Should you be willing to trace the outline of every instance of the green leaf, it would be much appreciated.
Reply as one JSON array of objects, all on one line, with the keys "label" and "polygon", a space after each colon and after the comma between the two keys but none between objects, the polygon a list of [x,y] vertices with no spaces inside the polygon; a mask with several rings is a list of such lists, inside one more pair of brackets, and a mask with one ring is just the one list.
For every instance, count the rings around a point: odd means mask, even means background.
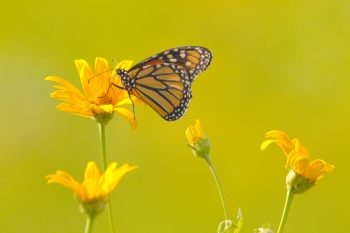
[{"label": "green leaf", "polygon": [[243,219],[244,219],[240,208],[238,209],[237,220],[238,220],[235,228],[233,233],[239,233],[243,225],[243,221],[244,223]]}]

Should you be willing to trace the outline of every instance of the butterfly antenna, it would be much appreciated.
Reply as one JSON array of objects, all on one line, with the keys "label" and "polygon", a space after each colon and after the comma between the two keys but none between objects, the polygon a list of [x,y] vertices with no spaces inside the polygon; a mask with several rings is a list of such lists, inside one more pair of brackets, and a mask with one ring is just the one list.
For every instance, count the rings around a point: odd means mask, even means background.
[{"label": "butterfly antenna", "polygon": [[117,60],[114,58],[112,58],[112,61],[116,67],[117,63],[118,64]]},{"label": "butterfly antenna", "polygon": [[95,76],[90,77],[88,80],[88,85],[92,79],[97,77],[105,73],[109,72],[113,70],[113,68],[112,68],[110,69],[109,69],[100,73],[95,75]]}]

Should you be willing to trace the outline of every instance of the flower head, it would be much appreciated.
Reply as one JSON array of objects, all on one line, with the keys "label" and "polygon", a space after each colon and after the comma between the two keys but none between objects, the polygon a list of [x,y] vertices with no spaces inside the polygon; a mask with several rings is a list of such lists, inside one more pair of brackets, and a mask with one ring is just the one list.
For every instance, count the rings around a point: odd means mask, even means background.
[{"label": "flower head", "polygon": [[290,188],[294,188],[296,193],[301,193],[313,186],[315,182],[323,177],[325,173],[330,172],[334,169],[334,165],[328,163],[323,160],[319,159],[314,160],[310,162],[309,154],[307,150],[301,142],[296,138],[290,139],[286,133],[282,131],[277,130],[273,130],[266,133],[266,137],[269,138],[263,142],[261,146],[261,150],[265,150],[267,146],[274,142],[282,149],[285,154],[287,158],[287,162],[286,166],[291,171],[287,178],[287,184]]},{"label": "flower head", "polygon": [[211,150],[211,146],[210,142],[205,133],[202,129],[201,126],[200,122],[197,118],[195,124],[196,125],[191,125],[187,128],[186,133],[188,141],[188,145],[191,147],[194,154],[196,156],[207,159],[209,155]]},{"label": "flower head", "polygon": [[218,233],[226,233],[231,231],[232,228],[233,230],[236,226],[233,222],[232,220],[224,220],[220,222],[218,226]]},{"label": "flower head", "polygon": [[125,174],[135,169],[137,166],[132,166],[128,164],[125,164],[117,168],[117,163],[111,163],[102,175],[95,162],[89,162],[86,167],[84,181],[81,183],[77,182],[71,175],[63,171],[59,170],[54,174],[46,176],[47,181],[49,184],[53,183],[57,183],[71,190],[75,195],[81,203],[85,210],[85,211],[99,213],[103,208],[104,204],[107,199],[109,194],[113,191]]},{"label": "flower head", "polygon": [[[71,83],[60,77],[54,76],[49,76],[45,79],[58,83],[60,85],[54,86],[57,90],[51,93],[51,97],[57,99],[65,101],[56,106],[58,110],[86,117],[93,117],[99,122],[107,123],[112,117],[114,112],[118,113],[129,121],[132,127],[136,127],[136,122],[131,112],[122,106],[123,105],[132,103],[126,91],[116,87],[112,83],[118,86],[122,86],[120,79],[116,78],[114,70],[110,68],[106,59],[97,57],[95,60],[95,71],[92,70],[88,63],[84,60],[75,60],[75,64],[80,77],[81,84],[85,93],[85,95]],[[123,61],[118,64],[116,68],[129,69],[133,61]]]}]

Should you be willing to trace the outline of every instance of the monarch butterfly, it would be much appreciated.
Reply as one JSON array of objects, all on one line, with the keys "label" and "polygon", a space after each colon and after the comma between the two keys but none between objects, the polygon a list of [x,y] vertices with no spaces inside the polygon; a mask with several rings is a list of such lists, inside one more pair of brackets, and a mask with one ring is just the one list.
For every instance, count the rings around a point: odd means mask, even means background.
[{"label": "monarch butterfly", "polygon": [[182,47],[178,47],[161,52],[139,63],[127,70],[119,68],[115,70],[122,82],[123,88],[112,83],[112,85],[125,89],[129,95],[135,96],[150,106],[163,118],[168,121],[173,121],[182,117],[188,108],[189,102],[192,97],[191,90],[191,86],[194,79],[209,66],[212,56],[211,52],[206,48],[195,46],[186,46]]}]

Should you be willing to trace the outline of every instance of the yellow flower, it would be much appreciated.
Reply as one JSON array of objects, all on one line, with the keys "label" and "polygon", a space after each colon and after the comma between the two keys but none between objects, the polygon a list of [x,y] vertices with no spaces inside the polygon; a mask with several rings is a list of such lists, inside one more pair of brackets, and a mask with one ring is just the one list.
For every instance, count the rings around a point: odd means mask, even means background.
[{"label": "yellow flower", "polygon": [[186,133],[188,140],[190,145],[194,146],[194,144],[201,140],[203,140],[206,136],[204,131],[202,130],[200,122],[197,118],[194,125],[191,125],[187,128]]},{"label": "yellow flower", "polygon": [[200,122],[197,118],[195,124],[196,125],[191,125],[187,128],[186,133],[188,141],[188,145],[191,147],[194,154],[196,156],[207,159],[209,155],[211,150],[211,146],[210,142],[205,133],[202,129],[201,126]]},{"label": "yellow flower", "polygon": [[[287,178],[287,184],[294,187],[298,186],[299,191],[298,192],[300,193],[307,190],[305,190],[299,187],[299,186],[303,186],[305,188],[313,185],[314,183],[325,175],[325,173],[330,172],[335,169],[334,165],[328,163],[323,160],[319,159],[314,160],[310,162],[309,154],[307,150],[301,142],[296,138],[290,139],[286,133],[282,131],[277,130],[273,130],[266,133],[266,138],[271,138],[263,142],[261,146],[261,150],[265,150],[267,146],[274,142],[283,150],[287,158],[287,162],[286,167],[292,171]],[[304,183],[308,182],[309,184]]]},{"label": "yellow flower", "polygon": [[[90,208],[94,209],[94,212],[100,212],[103,208],[103,206],[108,197],[109,194],[113,191],[125,174],[135,169],[137,166],[132,166],[128,164],[125,164],[118,168],[117,167],[117,163],[111,163],[102,175],[100,171],[96,165],[96,163],[91,161],[87,165],[85,173],[84,181],[81,183],[77,182],[71,175],[63,171],[59,170],[54,174],[46,176],[47,181],[49,184],[53,183],[57,183],[71,190],[79,200],[85,208]],[[96,211],[96,207],[98,207],[98,211]]]},{"label": "yellow flower", "polygon": [[[110,84],[113,83],[119,86],[122,86],[120,79],[116,78],[114,70],[110,68],[106,59],[102,58],[95,58],[95,73],[90,67],[88,63],[84,60],[75,60],[75,64],[80,77],[81,84],[85,93],[85,95],[71,83],[60,77],[54,76],[49,76],[45,79],[58,83],[60,85],[53,86],[58,89],[52,93],[50,97],[64,101],[57,106],[58,110],[86,117],[93,117],[99,122],[107,123],[112,117],[114,112],[118,113],[129,121],[132,127],[136,127],[136,122],[132,113],[127,109],[121,106],[127,104],[131,104],[131,101],[127,92]],[[133,61],[126,60],[119,63],[116,68],[129,69]]]}]

